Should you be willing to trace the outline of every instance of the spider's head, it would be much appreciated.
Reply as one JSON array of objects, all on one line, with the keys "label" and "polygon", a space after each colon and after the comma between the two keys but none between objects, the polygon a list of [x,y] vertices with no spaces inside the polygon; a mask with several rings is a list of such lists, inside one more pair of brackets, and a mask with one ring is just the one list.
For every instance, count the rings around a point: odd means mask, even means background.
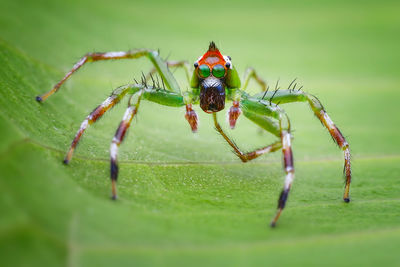
[{"label": "spider's head", "polygon": [[217,112],[225,108],[225,93],[227,70],[233,67],[229,57],[221,55],[214,42],[210,42],[208,51],[194,63],[196,79],[198,79],[198,83],[200,90],[200,106],[205,112],[210,113]]}]

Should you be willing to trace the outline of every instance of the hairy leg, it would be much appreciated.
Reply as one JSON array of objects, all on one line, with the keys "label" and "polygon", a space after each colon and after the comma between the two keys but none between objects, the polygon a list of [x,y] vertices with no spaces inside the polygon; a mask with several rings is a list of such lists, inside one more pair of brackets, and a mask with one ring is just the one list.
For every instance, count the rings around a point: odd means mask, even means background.
[{"label": "hairy leg", "polygon": [[349,195],[351,179],[351,161],[350,148],[348,143],[343,135],[337,126],[333,122],[325,110],[323,106],[319,100],[314,96],[304,92],[300,90],[280,90],[276,92],[269,92],[265,95],[261,93],[254,96],[256,98],[263,102],[263,101],[275,103],[282,103],[280,104],[295,102],[308,102],[311,108],[315,115],[328,130],[331,136],[335,142],[342,150],[344,154],[344,174],[346,181],[343,199],[346,203],[350,202],[350,197]]},{"label": "hairy leg", "polygon": [[328,114],[327,114],[319,100],[315,96],[308,95],[307,100],[312,109],[314,113],[322,123],[328,130],[333,139],[337,144],[344,152],[344,175],[346,179],[345,191],[344,192],[343,199],[346,203],[350,202],[350,197],[349,195],[351,179],[351,161],[350,163],[351,158],[349,145],[344,136],[330,118]]},{"label": "hairy leg", "polygon": [[143,97],[147,100],[158,103],[162,105],[177,107],[185,105],[184,102],[183,97],[179,94],[166,90],[159,88],[145,88],[144,85],[136,84],[128,84],[120,87],[114,90],[112,94],[101,104],[94,109],[86,118],[82,123],[73,140],[70,146],[70,148],[64,159],[64,163],[68,164],[72,157],[74,151],[84,133],[88,126],[94,123],[101,118],[104,113],[119,103],[122,98],[127,94],[133,94],[139,91],[139,90],[143,90]]},{"label": "hairy leg", "polygon": [[[185,72],[185,74],[188,84],[190,84],[190,70],[189,63],[186,61],[166,61],[167,66],[170,68],[183,68]],[[154,68],[146,75],[146,78],[151,78],[151,75],[157,72],[157,70],[158,69]]]},{"label": "hairy leg", "polygon": [[[193,133],[196,133],[198,130],[198,117],[195,111],[193,110],[192,105],[189,101],[186,105],[186,110],[185,117],[189,124]],[[166,61],[168,67],[171,68],[183,68],[185,72],[186,78],[189,85],[190,83],[190,69],[189,65],[187,61]],[[146,76],[147,79],[151,79],[154,84],[154,78],[152,75],[158,70],[154,67]]]},{"label": "hairy leg", "polygon": [[285,179],[284,186],[278,200],[278,210],[271,223],[271,227],[275,227],[276,223],[280,216],[284,208],[295,176],[294,169],[294,163],[291,145],[290,122],[283,110],[278,107],[275,104],[247,98],[241,101],[241,104],[243,108],[244,114],[247,118],[254,122],[262,128],[277,136],[279,136],[281,140],[275,144],[280,144],[276,149],[282,148],[283,158],[283,164],[285,175]]},{"label": "hairy leg", "polygon": [[106,52],[102,53],[98,52],[93,53],[89,53],[82,57],[64,77],[48,92],[36,97],[36,101],[43,102],[50,96],[54,93],[58,91],[62,84],[67,80],[79,69],[86,63],[104,60],[131,59],[135,59],[146,56],[153,64],[155,68],[158,72],[165,83],[166,87],[170,90],[179,93],[180,89],[178,84],[173,76],[168,69],[167,65],[161,58],[158,54],[158,52],[144,49],[140,50],[121,52]]},{"label": "hairy leg", "polygon": [[136,114],[138,110],[141,99],[142,99],[157,103],[162,105],[174,107],[181,107],[185,105],[183,98],[181,95],[170,91],[157,88],[143,88],[135,93],[133,97],[137,98],[133,102],[133,104],[130,103],[111,143],[110,151],[111,165],[111,172],[112,194],[112,199],[116,199],[117,195],[116,184],[118,176],[118,164],[117,159],[118,153],[118,149],[124,138],[133,118]]},{"label": "hairy leg", "polygon": [[95,122],[102,117],[102,115],[113,107],[129,92],[133,92],[137,91],[141,88],[137,86],[126,85],[118,88],[114,90],[110,96],[101,104],[94,109],[86,118],[82,123],[74,138],[66,155],[64,159],[64,164],[68,164],[72,157],[74,151],[87,127]]}]

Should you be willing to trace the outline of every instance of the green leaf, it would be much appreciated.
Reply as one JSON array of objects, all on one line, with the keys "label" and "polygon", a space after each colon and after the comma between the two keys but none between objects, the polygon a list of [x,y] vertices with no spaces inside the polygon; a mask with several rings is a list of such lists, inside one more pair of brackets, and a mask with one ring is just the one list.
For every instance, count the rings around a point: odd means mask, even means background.
[{"label": "green leaf", "polygon": [[[365,3],[360,13],[357,3],[335,2],[306,6],[275,3],[213,3],[226,17],[218,32],[209,32],[217,17],[204,4],[190,7],[178,2],[143,3],[92,1],[50,1],[46,3],[27,1],[5,1],[0,18],[0,132],[0,256],[3,266],[118,266],[147,265],[188,266],[309,265],[354,266],[399,265],[398,248],[400,244],[400,171],[398,101],[398,55],[393,53],[399,46],[397,3]],[[352,203],[343,204],[342,154],[304,103],[283,106],[290,116],[294,130],[294,149],[296,177],[287,205],[275,229],[269,227],[283,182],[281,153],[275,153],[245,164],[241,163],[215,131],[210,116],[195,107],[201,122],[198,135],[193,135],[184,117],[184,110],[143,102],[120,151],[119,201],[110,201],[109,162],[109,145],[127,105],[125,100],[88,129],[69,166],[62,165],[63,156],[84,117],[115,88],[130,81],[151,67],[145,60],[92,63],[80,70],[53,96],[41,105],[34,100],[35,96],[49,90],[85,52],[121,50],[144,47],[161,50],[161,55],[174,60],[186,59],[192,62],[206,50],[210,39],[215,40],[222,53],[232,56],[232,61],[241,73],[251,64],[272,86],[281,75],[283,88],[296,76],[307,85],[305,90],[318,96],[351,145],[353,157]],[[257,126],[241,117],[234,132],[223,126],[245,151],[274,142],[274,136],[259,132]],[[182,89],[187,88],[183,72],[175,71]],[[250,92],[258,92],[257,85],[250,82]],[[201,26],[193,9],[202,17]],[[219,114],[221,125],[226,114]]]}]

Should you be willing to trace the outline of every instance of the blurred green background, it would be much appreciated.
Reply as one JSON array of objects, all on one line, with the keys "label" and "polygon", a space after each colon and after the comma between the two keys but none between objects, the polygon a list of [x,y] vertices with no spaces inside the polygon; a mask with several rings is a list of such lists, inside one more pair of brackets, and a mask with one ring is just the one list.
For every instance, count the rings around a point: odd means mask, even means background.
[{"label": "blurred green background", "polygon": [[[65,1],[1,0],[0,22],[0,255],[2,266],[77,266],[166,265],[217,266],[284,265],[399,266],[400,226],[400,168],[398,107],[400,74],[400,2],[393,1],[195,1]],[[83,118],[116,87],[129,82],[151,67],[147,60],[103,62],[88,65],[78,73],[56,94],[43,104],[36,103],[33,97],[48,90],[84,53],[98,51],[116,51],[137,48],[159,49],[164,57],[192,62],[205,52],[210,40],[215,41],[223,53],[230,56],[241,74],[250,65],[273,85],[279,77],[283,87],[297,77],[305,90],[318,96],[351,145],[353,160],[352,202],[348,205],[343,204],[342,154],[304,103],[283,106],[291,117],[295,135],[294,146],[296,178],[287,206],[275,230],[267,226],[274,213],[283,178],[280,152],[246,164],[241,164],[213,128],[210,117],[196,107],[200,118],[200,132],[194,136],[184,118],[184,109],[175,109],[144,102],[120,150],[119,202],[110,201],[109,167],[108,152],[110,142],[126,106],[126,100],[87,131],[70,165],[66,167],[60,162]],[[236,130],[227,130],[244,150],[269,144],[273,138],[242,117]],[[186,89],[183,73],[175,71],[181,86]],[[219,115],[221,122],[225,120],[225,111]],[[252,83],[251,90],[258,91],[257,86]]]}]

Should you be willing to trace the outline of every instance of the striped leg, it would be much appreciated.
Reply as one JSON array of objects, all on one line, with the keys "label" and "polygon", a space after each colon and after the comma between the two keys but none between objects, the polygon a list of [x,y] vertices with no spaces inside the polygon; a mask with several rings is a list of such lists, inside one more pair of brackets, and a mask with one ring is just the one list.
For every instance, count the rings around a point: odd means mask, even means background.
[{"label": "striped leg", "polygon": [[344,192],[343,199],[346,203],[350,202],[350,198],[349,194],[351,179],[351,158],[349,145],[345,138],[326,112],[323,106],[319,100],[314,96],[299,90],[290,89],[292,90],[282,90],[271,92],[265,93],[260,93],[254,96],[255,98],[260,99],[265,99],[270,101],[273,103],[282,103],[280,104],[295,102],[308,102],[315,115],[328,130],[333,139],[338,146],[343,150],[344,154],[344,174],[346,182]]},{"label": "striped leg", "polygon": [[133,118],[137,112],[139,106],[143,91],[142,90],[136,93],[137,97],[136,103],[132,105],[130,103],[116,132],[114,137],[112,140],[110,148],[110,162],[111,176],[112,194],[111,199],[116,200],[117,198],[117,193],[116,184],[118,176],[118,166],[117,162],[118,148],[122,142],[128,129]]},{"label": "striped leg", "polygon": [[244,115],[249,119],[264,129],[273,134],[280,137],[280,141],[275,143],[274,151],[282,148],[283,156],[283,162],[285,174],[285,181],[283,189],[278,200],[278,209],[276,214],[271,223],[271,227],[275,227],[276,223],[280,216],[285,206],[294,177],[294,170],[293,157],[291,145],[290,122],[284,111],[274,104],[268,106],[268,102],[264,102],[257,99],[245,99],[240,102],[243,108]]},{"label": "striped leg", "polygon": [[350,198],[349,194],[351,179],[351,164],[350,160],[351,158],[349,145],[345,138],[326,112],[323,107],[319,100],[315,96],[307,95],[307,99],[314,113],[318,118],[321,122],[328,130],[333,139],[337,144],[344,152],[344,173],[346,181],[343,199],[346,203],[350,202]]},{"label": "striped leg", "polygon": [[101,104],[94,109],[86,118],[82,123],[73,140],[70,146],[70,148],[65,157],[64,162],[66,164],[68,164],[72,157],[74,151],[81,138],[87,127],[95,122],[107,111],[113,107],[131,90],[139,90],[139,88],[131,85],[126,85],[120,87],[113,91],[113,93]]},{"label": "striped leg", "polygon": [[275,227],[276,223],[280,216],[283,209],[284,209],[289,193],[292,183],[294,179],[294,171],[293,158],[291,146],[291,136],[289,131],[282,131],[281,136],[283,157],[284,169],[286,176],[285,180],[284,187],[280,195],[278,202],[278,209],[276,214],[271,223],[271,227]]},{"label": "striped leg", "polygon": [[36,97],[37,102],[42,102],[46,100],[51,95],[58,91],[62,84],[66,81],[78,70],[86,63],[104,60],[131,59],[135,59],[146,56],[153,64],[156,69],[160,75],[167,88],[175,92],[180,92],[180,88],[172,74],[169,72],[167,64],[162,60],[158,54],[158,52],[144,49],[132,51],[122,52],[109,52],[101,53],[97,52],[93,53],[89,53],[82,57],[64,77],[48,92]]}]

